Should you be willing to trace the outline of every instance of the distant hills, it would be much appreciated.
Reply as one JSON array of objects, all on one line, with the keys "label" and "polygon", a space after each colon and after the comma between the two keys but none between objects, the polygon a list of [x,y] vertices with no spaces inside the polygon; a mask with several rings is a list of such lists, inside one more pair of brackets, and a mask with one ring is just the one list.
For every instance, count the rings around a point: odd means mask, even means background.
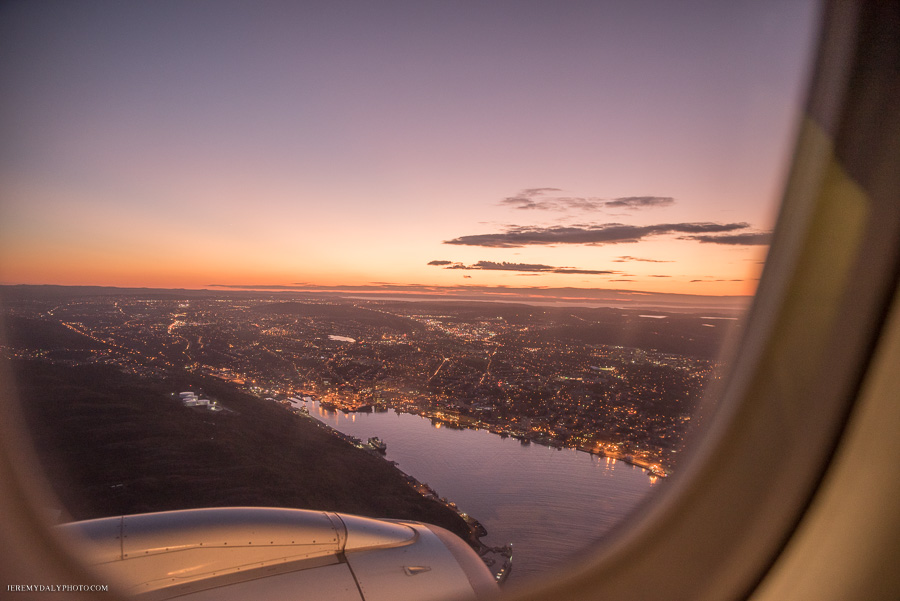
[{"label": "distant hills", "polygon": [[328,298],[378,300],[382,302],[481,303],[515,304],[535,306],[582,307],[610,307],[649,310],[655,309],[674,312],[718,311],[737,316],[748,308],[752,296],[712,296],[647,292],[611,289],[575,288],[498,288],[478,286],[459,286],[437,287],[412,286],[406,287],[373,285],[324,287],[317,286],[241,287],[214,286],[204,289],[127,288],[103,286],[21,285],[0,285],[0,300],[49,299],[79,296],[112,296],[119,295],[177,299],[202,298],[254,298],[323,300]]}]

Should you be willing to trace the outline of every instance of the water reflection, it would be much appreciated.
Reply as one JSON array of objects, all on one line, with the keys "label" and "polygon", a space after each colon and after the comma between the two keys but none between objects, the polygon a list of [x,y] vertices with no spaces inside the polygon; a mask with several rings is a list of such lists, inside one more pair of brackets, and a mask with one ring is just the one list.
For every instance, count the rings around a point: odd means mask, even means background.
[{"label": "water reflection", "polygon": [[308,402],[311,415],[344,433],[365,440],[376,435],[387,444],[386,459],[397,462],[400,469],[436,490],[438,494],[457,504],[460,510],[478,519],[487,528],[486,545],[497,546],[513,542],[514,556],[511,580],[521,581],[525,576],[538,574],[562,563],[601,537],[620,521],[654,489],[666,485],[642,469],[613,458],[594,455],[566,448],[557,449],[534,443],[526,445],[513,438],[503,438],[487,431],[441,427],[440,423],[413,414],[381,413],[345,413],[319,407],[317,402]]}]

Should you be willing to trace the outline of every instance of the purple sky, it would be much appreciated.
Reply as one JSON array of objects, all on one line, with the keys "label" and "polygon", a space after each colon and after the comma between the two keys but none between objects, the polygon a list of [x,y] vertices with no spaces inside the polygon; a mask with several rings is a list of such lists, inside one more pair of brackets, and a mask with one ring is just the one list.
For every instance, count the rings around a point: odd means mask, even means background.
[{"label": "purple sky", "polygon": [[144,2],[7,2],[0,13],[0,136],[0,282],[177,286],[271,284],[360,285],[383,282],[437,286],[494,285],[646,290],[717,295],[752,293],[776,207],[803,96],[818,8],[812,2]]}]

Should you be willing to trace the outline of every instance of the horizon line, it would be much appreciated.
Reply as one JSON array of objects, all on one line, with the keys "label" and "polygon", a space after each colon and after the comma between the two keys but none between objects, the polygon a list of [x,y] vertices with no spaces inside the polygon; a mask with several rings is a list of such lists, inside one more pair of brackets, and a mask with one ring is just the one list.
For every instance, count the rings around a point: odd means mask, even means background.
[{"label": "horizon line", "polygon": [[386,283],[354,286],[348,285],[327,286],[306,284],[276,285],[242,285],[210,284],[196,288],[171,287],[52,284],[0,284],[0,289],[50,288],[55,289],[95,289],[114,293],[120,291],[204,293],[211,294],[249,294],[256,293],[282,296],[301,295],[346,299],[421,302],[431,301],[513,303],[537,306],[601,307],[644,310],[654,309],[683,312],[689,310],[713,310],[744,313],[749,307],[754,295],[707,295],[613,289],[528,287],[488,286],[436,286]]}]

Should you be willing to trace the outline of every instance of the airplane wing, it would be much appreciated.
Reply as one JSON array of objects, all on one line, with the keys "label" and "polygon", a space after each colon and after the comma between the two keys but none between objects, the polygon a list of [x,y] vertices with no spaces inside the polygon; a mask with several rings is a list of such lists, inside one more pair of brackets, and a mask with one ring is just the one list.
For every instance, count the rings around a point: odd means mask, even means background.
[{"label": "airplane wing", "polygon": [[56,527],[66,537],[76,540],[84,562],[126,594],[149,600],[177,598],[193,601],[271,599],[357,601],[456,599],[483,599],[494,595],[499,591],[493,577],[476,553],[455,535],[439,527],[418,522],[382,520],[328,512],[274,508],[209,508],[111,517],[66,524]]}]

